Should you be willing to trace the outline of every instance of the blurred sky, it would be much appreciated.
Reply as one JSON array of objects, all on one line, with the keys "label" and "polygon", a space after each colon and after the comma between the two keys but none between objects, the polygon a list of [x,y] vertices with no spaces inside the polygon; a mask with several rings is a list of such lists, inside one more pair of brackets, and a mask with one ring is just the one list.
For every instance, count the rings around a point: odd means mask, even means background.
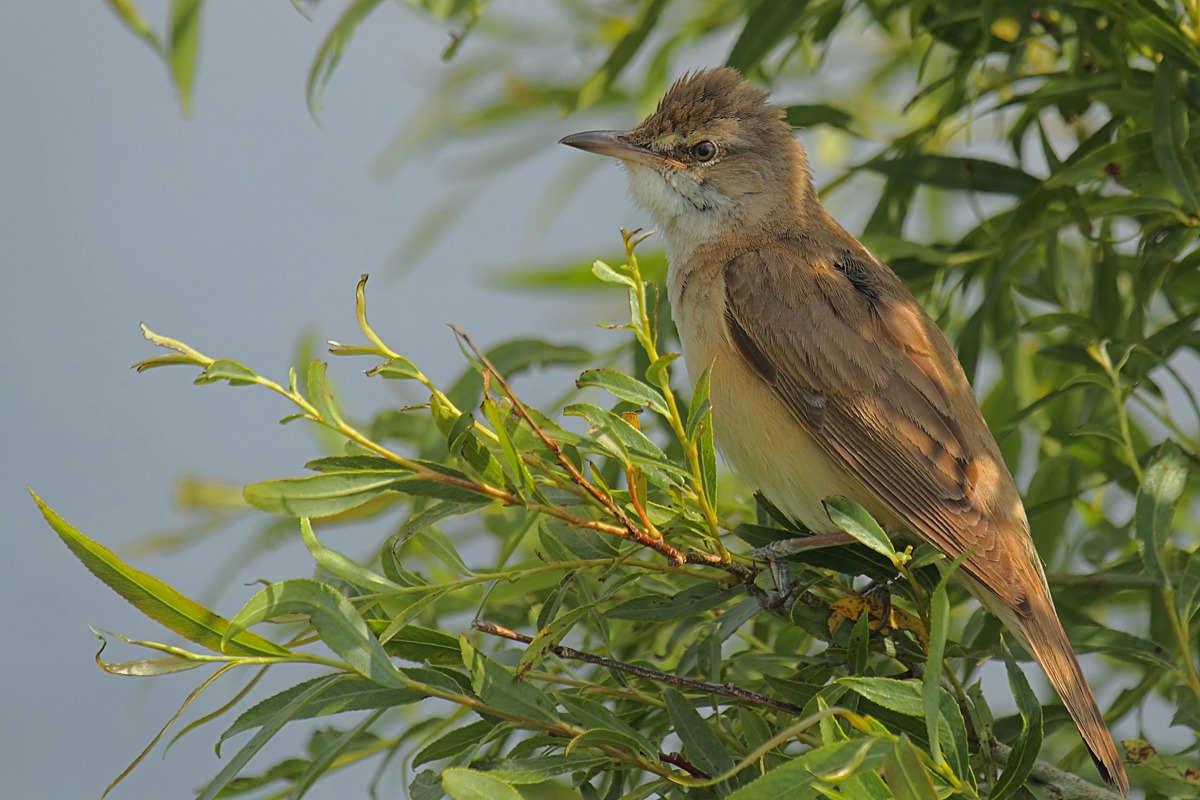
[{"label": "blurred sky", "polygon": [[[561,341],[596,338],[595,321],[620,318],[621,308],[584,309],[578,300],[487,289],[486,267],[616,250],[618,225],[639,225],[617,169],[605,169],[591,185],[603,202],[576,197],[546,237],[529,236],[529,214],[552,177],[580,154],[555,145],[579,120],[552,121],[543,134],[545,154],[494,182],[458,226],[403,279],[388,274],[395,249],[453,179],[439,164],[410,164],[396,179],[381,181],[371,166],[418,105],[447,41],[444,30],[399,4],[384,4],[360,29],[326,93],[320,128],[305,107],[304,82],[313,55],[343,4],[322,3],[309,23],[286,2],[206,3],[193,117],[183,120],[163,65],[101,4],[11,0],[0,5],[0,331],[0,409],[6,424],[0,473],[5,552],[0,562],[0,604],[8,653],[0,662],[0,768],[7,797],[95,797],[141,749],[198,682],[199,671],[148,681],[108,676],[91,661],[99,643],[87,626],[160,641],[167,635],[84,570],[43,521],[27,491],[28,485],[79,530],[118,552],[151,531],[181,524],[171,504],[172,483],[184,472],[243,482],[296,475],[320,451],[304,428],[274,423],[293,409],[267,391],[191,385],[195,370],[174,367],[137,375],[128,366],[156,352],[140,335],[139,320],[214,357],[230,357],[284,382],[299,331],[313,325],[323,339],[362,340],[354,321],[354,285],[363,271],[375,275],[368,289],[372,323],[385,339],[444,381],[464,365],[445,321],[455,321],[484,346],[523,332]],[[163,762],[160,747],[113,796],[181,797],[221,769],[211,747],[225,719],[181,739]],[[200,598],[210,575],[238,544],[235,532],[181,555],[135,559],[133,564]],[[312,562],[297,542],[239,577],[217,606],[229,615],[255,590],[242,582],[310,574]],[[382,382],[361,378],[366,360],[334,359],[333,372],[365,413],[394,399]],[[114,642],[106,660],[138,659],[150,652]],[[298,731],[283,736],[274,753],[297,752],[303,738]],[[161,31],[166,2],[139,3]],[[281,676],[288,683],[307,677],[296,670]]]}]

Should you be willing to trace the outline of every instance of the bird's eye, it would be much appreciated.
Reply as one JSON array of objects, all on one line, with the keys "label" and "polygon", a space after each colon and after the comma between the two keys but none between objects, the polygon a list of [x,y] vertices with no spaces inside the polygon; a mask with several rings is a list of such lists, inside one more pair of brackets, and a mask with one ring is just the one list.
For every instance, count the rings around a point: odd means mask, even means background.
[{"label": "bird's eye", "polygon": [[700,162],[706,162],[714,158],[717,152],[717,147],[713,142],[705,140],[693,145],[691,149],[692,155]]}]

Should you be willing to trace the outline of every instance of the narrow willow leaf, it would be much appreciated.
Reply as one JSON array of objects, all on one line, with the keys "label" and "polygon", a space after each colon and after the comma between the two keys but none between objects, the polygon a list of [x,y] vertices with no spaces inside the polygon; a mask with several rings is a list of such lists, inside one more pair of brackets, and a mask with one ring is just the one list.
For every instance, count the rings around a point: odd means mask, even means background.
[{"label": "narrow willow leaf", "polygon": [[711,722],[702,719],[688,700],[674,688],[664,687],[663,698],[675,732],[682,742],[685,754],[691,763],[707,774],[714,777],[729,771],[734,767],[734,761],[712,729]]},{"label": "narrow willow leaf", "polygon": [[1136,738],[1122,741],[1128,752],[1127,770],[1135,785],[1143,787],[1149,796],[1159,796],[1177,798],[1200,798],[1200,773],[1192,766],[1194,759],[1183,761],[1165,758],[1148,742]]},{"label": "narrow willow leaf", "polygon": [[889,176],[895,176],[906,180],[939,188],[1025,196],[1040,187],[1041,180],[1015,167],[983,159],[915,153],[883,161],[868,162],[864,168]]},{"label": "narrow willow leaf", "polygon": [[1043,721],[1041,704],[1033,693],[1025,675],[1013,657],[1007,643],[1003,642],[1002,647],[1009,683],[1015,697],[1022,720],[1022,730],[1014,743],[1008,760],[989,795],[990,800],[1005,800],[1017,793],[1030,775],[1037,760],[1043,737]]},{"label": "narrow willow leaf", "polygon": [[667,376],[668,368],[681,354],[672,352],[659,356],[647,369],[645,374],[647,382],[653,385],[660,385]]},{"label": "narrow willow leaf", "polygon": [[341,471],[297,478],[266,481],[247,485],[244,489],[243,496],[247,503],[258,509],[287,516],[321,518],[336,515],[360,506],[382,492],[394,490],[413,474],[409,471],[397,469],[390,471],[373,469],[365,471]]},{"label": "narrow willow leaf", "polygon": [[208,784],[199,791],[197,800],[214,800],[250,759],[256,753],[288,722],[295,718],[297,713],[311,701],[319,697],[322,693],[338,683],[350,677],[344,674],[325,676],[314,681],[303,691],[294,696],[291,700],[263,722],[259,730],[251,739]]},{"label": "narrow willow leaf", "polygon": [[[686,422],[685,431],[687,441],[692,442],[696,441],[701,431],[701,426],[711,419],[711,402],[710,398],[712,365],[710,364],[704,371],[697,380],[693,391],[688,418]],[[710,421],[707,426],[711,429]]]},{"label": "narrow willow leaf", "polygon": [[1133,134],[1097,148],[1077,158],[1073,155],[1065,161],[1060,169],[1051,174],[1044,184],[1045,189],[1054,189],[1094,180],[1105,180],[1111,177],[1119,178],[1133,166],[1141,156],[1151,153],[1153,149],[1152,133],[1147,132]]},{"label": "narrow willow leaf", "polygon": [[321,45],[310,68],[306,88],[306,96],[310,110],[314,113],[318,110],[321,95],[338,64],[345,48],[359,24],[380,4],[381,0],[354,0],[341,15]]},{"label": "narrow willow leaf", "polygon": [[846,647],[848,662],[848,669],[852,675],[863,675],[866,671],[870,656],[869,642],[870,632],[870,616],[865,608],[855,622],[850,632]]},{"label": "narrow willow leaf", "polygon": [[317,779],[331,769],[339,758],[366,733],[370,726],[374,724],[382,714],[382,709],[368,716],[358,725],[344,732],[314,756],[302,774],[294,781],[292,790],[286,800],[300,800]]},{"label": "narrow willow leaf", "polygon": [[870,738],[837,742],[817,748],[792,759],[730,795],[727,800],[781,800],[785,798],[818,797],[822,795],[813,784],[818,776],[836,775],[840,780],[858,773],[880,769],[885,758],[893,749],[892,740],[883,738]]},{"label": "narrow willow leaf", "polygon": [[746,21],[726,60],[726,65],[746,74],[756,69],[775,47],[797,32],[809,5],[808,0],[795,0],[787,3],[760,3],[748,14]]},{"label": "narrow willow leaf", "polygon": [[202,4],[201,0],[174,0],[171,7],[170,30],[170,44],[167,58],[175,85],[179,94],[181,110],[185,117],[190,115],[192,94],[195,74],[195,65],[198,46],[200,19]]},{"label": "narrow willow leaf", "polygon": [[705,581],[669,597],[658,595],[639,595],[626,600],[603,613],[605,619],[656,621],[663,621],[690,617],[707,611],[732,599],[735,595],[721,584],[710,581]]},{"label": "narrow willow leaf", "polygon": [[286,614],[300,613],[309,615],[314,627],[324,643],[347,662],[359,674],[386,687],[403,688],[406,683],[378,641],[350,602],[330,586],[312,580],[294,579],[272,584],[259,592],[231,620],[222,642],[252,625]]},{"label": "narrow willow leaf", "polygon": [[424,375],[411,361],[403,357],[397,356],[378,366],[368,371],[367,375],[374,376],[378,375],[386,379],[397,380],[405,380],[420,379]]},{"label": "narrow willow leaf", "polygon": [[593,263],[591,270],[593,275],[600,280],[604,282],[623,285],[631,289],[636,288],[636,284],[632,277],[621,273],[617,271],[602,261],[598,260]]},{"label": "narrow willow leaf", "polygon": [[161,43],[149,23],[132,0],[105,0],[126,25],[148,44],[157,53],[161,55],[163,51]]},{"label": "narrow willow leaf", "polygon": [[630,749],[657,760],[657,746],[644,734],[636,729],[619,717],[612,711],[600,703],[584,697],[573,697],[564,695],[557,698],[572,717],[589,731],[598,730],[620,733],[634,744]]},{"label": "narrow willow leaf", "polygon": [[630,61],[633,59],[655,27],[662,10],[666,7],[668,0],[642,0],[637,14],[626,32],[612,49],[605,61],[580,89],[575,103],[578,109],[585,109],[602,99]]},{"label": "narrow willow leaf", "polygon": [[578,752],[569,754],[553,754],[529,758],[485,760],[474,762],[473,767],[491,776],[512,784],[536,784],[577,771],[586,770],[611,763],[611,759],[607,755],[590,752]]},{"label": "narrow willow leaf", "polygon": [[1188,479],[1188,465],[1186,457],[1174,442],[1167,440],[1161,447],[1146,472],[1136,497],[1134,516],[1134,528],[1139,552],[1148,572],[1158,585],[1167,590],[1173,589],[1173,583],[1160,561],[1160,553],[1169,541],[1172,520]]},{"label": "narrow willow leaf", "polygon": [[883,774],[889,788],[897,800],[938,800],[938,794],[915,748],[907,737],[902,735],[884,761]]},{"label": "narrow willow leaf", "polygon": [[471,676],[473,690],[484,702],[500,710],[520,717],[551,724],[558,724],[558,716],[553,703],[547,695],[534,685],[517,681],[514,672],[475,650],[465,638],[460,636],[460,645],[464,664]]},{"label": "narrow willow leaf", "polygon": [[211,650],[241,656],[287,656],[290,651],[254,633],[246,632],[228,635],[229,621],[183,595],[158,579],[128,566],[107,549],[80,533],[50,508],[31,489],[31,494],[46,520],[72,552],[94,575],[150,618],[187,639]]},{"label": "narrow willow leaf", "polygon": [[442,772],[442,787],[453,800],[522,800],[520,793],[510,784],[484,773],[467,768],[453,767]]},{"label": "narrow willow leaf", "polygon": [[798,104],[786,106],[785,120],[791,127],[806,128],[821,124],[828,125],[832,127],[850,131],[859,128],[852,114],[842,109],[829,104]]},{"label": "narrow willow leaf", "polygon": [[194,383],[201,385],[227,379],[231,386],[243,386],[253,384],[257,377],[255,373],[242,365],[227,359],[218,359],[208,366],[204,373],[195,379]]},{"label": "narrow willow leaf", "polygon": [[327,547],[321,543],[314,533],[310,520],[306,517],[301,517],[300,522],[302,538],[306,547],[317,563],[332,574],[369,593],[377,593],[388,594],[400,591],[402,587],[335,550]]},{"label": "narrow willow leaf", "polygon": [[636,752],[640,747],[640,739],[629,735],[621,731],[606,729],[591,729],[573,738],[567,746],[565,753],[578,756],[577,748],[592,747],[619,747]]},{"label": "narrow willow leaf", "polygon": [[834,524],[866,546],[896,562],[896,553],[894,547],[884,531],[865,509],[847,498],[834,496],[826,498],[824,502],[825,509]]},{"label": "narrow willow leaf", "polygon": [[577,381],[578,387],[595,386],[606,390],[619,398],[640,406],[648,407],[665,417],[668,413],[662,394],[656,389],[625,374],[609,369],[596,369],[583,372]]},{"label": "narrow willow leaf", "polygon": [[484,413],[500,443],[506,466],[506,472],[513,487],[528,495],[536,495],[537,491],[532,476],[513,443],[507,427],[507,421],[497,402],[492,397],[484,397],[482,405]]},{"label": "narrow willow leaf", "polygon": [[[318,695],[314,695],[292,711],[289,719],[308,719],[351,711],[392,708],[422,700],[423,694],[409,689],[389,689],[367,680],[355,677],[347,677],[342,681],[325,687]],[[265,725],[283,709],[292,705],[296,698],[306,694],[313,686],[325,681],[327,677],[318,677],[292,686],[258,703],[244,712],[220,735],[217,745],[219,755],[221,743],[238,734]]]},{"label": "narrow willow leaf", "polygon": [[456,756],[486,741],[497,725],[487,720],[479,720],[466,726],[452,730],[427,745],[414,756],[412,766],[414,770],[424,764],[439,760]]},{"label": "narrow willow leaf", "polygon": [[1077,654],[1092,652],[1098,652],[1125,660],[1151,664],[1169,671],[1176,669],[1176,663],[1169,652],[1151,640],[1113,629],[1097,625],[1074,625],[1067,628],[1072,647]]},{"label": "narrow willow leaf", "polygon": [[950,606],[947,591],[947,583],[950,577],[970,554],[964,552],[950,566],[943,570],[941,577],[930,598],[930,629],[925,673],[922,684],[922,702],[930,751],[937,766],[943,766],[944,760],[939,741],[940,718],[940,680],[943,670],[943,660],[948,634],[950,615]]},{"label": "narrow willow leaf", "polygon": [[[395,626],[395,621],[389,623],[385,620],[367,620],[372,632],[380,631],[380,640],[386,652],[391,656],[411,661],[428,663],[437,666],[456,666],[461,664],[461,653],[457,638],[441,631],[409,624],[399,627],[394,633],[390,633]],[[441,592],[422,599],[439,599]],[[389,634],[388,638],[384,640],[384,635]]]},{"label": "narrow willow leaf", "polygon": [[515,674],[516,680],[521,681],[532,670],[538,666],[574,625],[591,613],[594,605],[588,604],[570,610],[555,619],[539,631],[532,641],[528,644],[517,665]]}]

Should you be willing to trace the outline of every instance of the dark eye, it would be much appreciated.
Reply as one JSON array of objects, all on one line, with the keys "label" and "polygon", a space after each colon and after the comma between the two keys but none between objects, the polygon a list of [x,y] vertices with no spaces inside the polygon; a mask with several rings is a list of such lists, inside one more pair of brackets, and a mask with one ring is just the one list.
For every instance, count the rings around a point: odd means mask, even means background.
[{"label": "dark eye", "polygon": [[711,160],[717,153],[717,148],[715,144],[710,141],[702,141],[692,146],[691,151],[693,156],[700,162],[706,162]]}]

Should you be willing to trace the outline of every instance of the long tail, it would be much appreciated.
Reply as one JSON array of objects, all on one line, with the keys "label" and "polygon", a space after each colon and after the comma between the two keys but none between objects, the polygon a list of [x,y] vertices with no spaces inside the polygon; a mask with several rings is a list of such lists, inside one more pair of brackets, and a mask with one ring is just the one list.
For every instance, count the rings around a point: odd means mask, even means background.
[{"label": "long tail", "polygon": [[1116,786],[1124,796],[1128,796],[1129,782],[1110,733],[1055,611],[1048,594],[1039,602],[1034,602],[1029,615],[1014,615],[1014,620],[1004,620],[1042,667],[1070,713],[1104,781]]}]

